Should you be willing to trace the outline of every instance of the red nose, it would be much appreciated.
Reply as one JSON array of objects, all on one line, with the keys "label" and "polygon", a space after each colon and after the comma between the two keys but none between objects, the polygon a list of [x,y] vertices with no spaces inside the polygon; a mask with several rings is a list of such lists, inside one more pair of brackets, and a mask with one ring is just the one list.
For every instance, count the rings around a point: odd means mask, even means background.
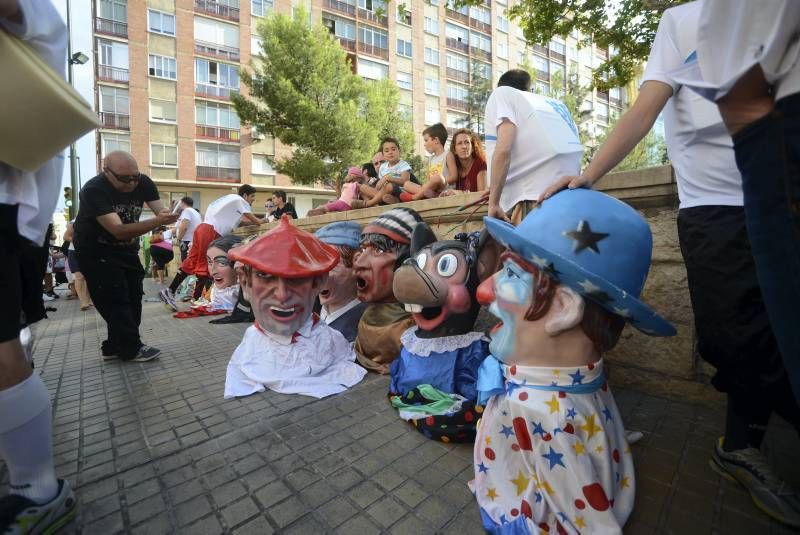
[{"label": "red nose", "polygon": [[488,305],[492,303],[495,299],[495,295],[493,283],[493,278],[491,277],[481,283],[477,288],[476,297],[478,301],[481,305]]}]

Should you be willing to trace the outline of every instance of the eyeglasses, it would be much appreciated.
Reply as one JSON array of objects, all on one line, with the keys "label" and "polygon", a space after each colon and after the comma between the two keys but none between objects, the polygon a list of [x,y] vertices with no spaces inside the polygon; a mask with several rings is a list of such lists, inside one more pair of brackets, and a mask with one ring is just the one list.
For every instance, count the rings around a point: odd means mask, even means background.
[{"label": "eyeglasses", "polygon": [[141,177],[141,173],[137,173],[134,175],[118,175],[108,168],[103,169],[111,174],[115,178],[119,181],[125,183],[139,182]]}]

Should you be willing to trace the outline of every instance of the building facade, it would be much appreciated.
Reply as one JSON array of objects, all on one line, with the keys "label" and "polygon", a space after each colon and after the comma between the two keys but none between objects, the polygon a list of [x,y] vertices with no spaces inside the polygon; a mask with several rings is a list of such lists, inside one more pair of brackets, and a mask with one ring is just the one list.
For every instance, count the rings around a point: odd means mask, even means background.
[{"label": "building facade", "polygon": [[[312,20],[323,23],[348,53],[355,72],[367,79],[392,78],[400,89],[402,110],[417,133],[437,121],[458,129],[466,117],[471,74],[477,72],[494,82],[507,69],[523,65],[535,68],[537,92],[551,92],[554,80],[564,82],[571,72],[586,86],[594,68],[609,53],[592,45],[578,49],[578,34],[551,42],[548,47],[527,47],[520,29],[505,17],[508,0],[487,0],[483,6],[456,8],[445,0],[395,0],[387,4],[382,0],[117,0],[93,0],[96,99],[103,127],[97,131],[97,160],[112,150],[130,150],[140,163],[140,168],[157,182],[166,202],[186,195],[194,197],[201,210],[215,198],[246,182],[259,189],[258,209],[273,190],[285,189],[300,213],[330,200],[334,192],[320,188],[297,187],[270,167],[266,157],[286,155],[290,149],[242,125],[230,101],[231,94],[242,89],[238,70],[259,54],[261,46],[256,29],[260,19],[273,11],[289,14],[300,4],[311,13]],[[604,93],[594,91],[586,100],[588,127],[600,133],[625,105],[621,90]],[[421,135],[414,150],[422,152]]]}]

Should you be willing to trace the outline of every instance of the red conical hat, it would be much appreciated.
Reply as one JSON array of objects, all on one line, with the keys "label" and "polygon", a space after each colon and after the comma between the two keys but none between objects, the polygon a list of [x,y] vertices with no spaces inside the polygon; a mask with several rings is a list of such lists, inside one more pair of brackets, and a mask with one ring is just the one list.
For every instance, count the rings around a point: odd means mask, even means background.
[{"label": "red conical hat", "polygon": [[299,229],[291,224],[288,216],[283,214],[277,226],[246,245],[231,249],[228,254],[230,260],[239,261],[262,272],[285,278],[303,278],[325,274],[335,267],[339,261],[339,253],[334,247],[324,243],[310,233]]}]

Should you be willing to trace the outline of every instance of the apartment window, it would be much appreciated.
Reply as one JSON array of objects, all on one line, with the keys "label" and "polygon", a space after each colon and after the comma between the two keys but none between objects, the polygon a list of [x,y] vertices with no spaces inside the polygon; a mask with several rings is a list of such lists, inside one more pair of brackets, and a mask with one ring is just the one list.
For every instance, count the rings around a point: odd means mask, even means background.
[{"label": "apartment window", "polygon": [[177,146],[157,143],[151,143],[150,147],[151,161],[151,166],[164,167],[177,167]]},{"label": "apartment window", "polygon": [[274,168],[270,164],[266,156],[262,155],[252,155],[252,174],[271,175],[276,175]]},{"label": "apartment window", "polygon": [[149,103],[150,113],[150,120],[155,121],[160,121],[174,123],[176,122],[176,102],[156,99],[150,99]]},{"label": "apartment window", "polygon": [[497,17],[497,27],[500,31],[508,33],[509,27],[509,22],[507,18],[499,15]]},{"label": "apartment window", "polygon": [[546,96],[550,96],[550,86],[548,83],[539,81],[537,80],[534,85],[534,92],[540,95]]},{"label": "apartment window", "polygon": [[360,26],[358,29],[359,33],[359,41],[377,48],[388,49],[388,33],[383,31],[364,26]]},{"label": "apartment window", "polygon": [[251,11],[253,15],[261,17],[265,16],[273,7],[273,3],[272,0],[252,0],[251,5]]},{"label": "apartment window", "polygon": [[389,77],[388,76],[388,66],[380,63],[358,58],[357,74],[365,78],[377,80]]},{"label": "apartment window", "polygon": [[508,44],[506,43],[499,43],[498,41],[497,48],[497,56],[502,59],[508,59]]},{"label": "apartment window", "polygon": [[412,74],[398,71],[397,74],[397,84],[400,89],[412,90]]},{"label": "apartment window", "polygon": [[550,50],[558,54],[565,55],[566,53],[566,45],[562,42],[552,40],[549,45]]},{"label": "apartment window", "polygon": [[235,109],[229,106],[221,105],[215,103],[198,101],[196,104],[196,124],[206,126],[212,126],[235,130],[240,129],[240,121]]},{"label": "apartment window", "polygon": [[456,7],[457,0],[447,0],[446,4],[446,8],[450,10],[455,11],[464,15],[469,15],[470,9],[468,5],[463,5],[460,7]]},{"label": "apartment window", "polygon": [[101,133],[101,157],[103,158],[108,154],[115,151],[131,152],[130,136],[128,135],[121,134]]},{"label": "apartment window", "polygon": [[240,160],[240,152],[238,147],[231,147],[226,145],[198,143],[196,145],[196,161],[198,166],[207,167],[217,167],[231,169],[240,169],[241,165]]},{"label": "apartment window", "polygon": [[439,109],[433,108],[426,108],[425,113],[425,125],[432,125],[440,122],[440,113]]},{"label": "apartment window", "polygon": [[106,113],[111,113],[121,115],[129,115],[130,110],[129,103],[129,97],[128,90],[120,88],[107,86],[99,86],[99,91],[100,111]]},{"label": "apartment window", "polygon": [[121,43],[114,41],[98,39],[98,61],[100,65],[110,66],[127,69],[129,65],[128,46],[126,43]]},{"label": "apartment window", "polygon": [[194,22],[194,36],[196,41],[224,46],[236,49],[239,49],[239,30],[238,26],[221,22],[203,17],[195,17]]},{"label": "apartment window", "polygon": [[177,79],[176,61],[175,58],[151,54],[149,57],[149,75],[151,76],[168,79],[175,80]]},{"label": "apartment window", "polygon": [[409,104],[398,104],[398,113],[402,119],[407,121],[411,121],[412,117],[412,108]]},{"label": "apartment window", "polygon": [[568,49],[568,53],[567,57],[572,60],[576,60],[578,59],[578,55],[577,48],[573,46],[569,46]]},{"label": "apartment window", "polygon": [[239,89],[240,82],[238,69],[233,65],[199,58],[195,58],[195,77],[198,84],[214,85],[237,90]]},{"label": "apartment window", "polygon": [[329,30],[332,33],[337,37],[353,41],[356,41],[356,26],[354,22],[329,15],[326,13],[323,18],[323,23]]},{"label": "apartment window", "polygon": [[397,53],[398,55],[411,58],[412,56],[412,44],[410,41],[406,41],[402,39],[397,39]]},{"label": "apartment window", "polygon": [[469,33],[466,29],[459,26],[453,25],[455,24],[446,23],[446,37],[465,43],[468,43],[469,37]]},{"label": "apartment window", "polygon": [[447,88],[448,92],[448,99],[453,99],[462,101],[466,101],[468,99],[469,89],[465,86],[458,84],[453,83],[449,83]]},{"label": "apartment window", "polygon": [[175,15],[151,9],[148,9],[148,28],[150,32],[171,36],[175,36]]},{"label": "apartment window", "polygon": [[438,35],[439,29],[438,20],[428,17],[424,17],[424,32],[430,33],[434,35]]},{"label": "apartment window", "polygon": [[468,118],[467,116],[462,114],[456,113],[448,112],[446,126],[453,128],[461,128],[467,122]]},{"label": "apartment window", "polygon": [[434,48],[425,47],[424,52],[424,59],[425,63],[427,63],[438,66],[440,63],[439,50]]},{"label": "apartment window", "polygon": [[566,79],[565,70],[565,66],[559,63],[551,62],[550,67],[551,76],[555,76],[555,75],[559,74],[561,79],[562,85]]},{"label": "apartment window", "polygon": [[425,77],[425,93],[430,95],[439,96],[440,92],[440,82],[438,79],[430,78]]},{"label": "apartment window", "polygon": [[609,95],[610,99],[613,99],[619,101],[621,100],[621,93],[620,88],[616,87],[614,87],[609,89]]},{"label": "apartment window", "polygon": [[412,20],[411,11],[403,4],[399,4],[397,7],[396,17],[396,21],[406,25],[412,25]]},{"label": "apartment window", "polygon": [[474,60],[474,64],[477,75],[485,79],[489,80],[491,79],[492,71],[491,65],[478,61]]},{"label": "apartment window", "polygon": [[[526,55],[524,51],[517,51],[517,64],[520,65],[524,65],[526,62]],[[498,50],[498,54],[499,56],[499,52]]]},{"label": "apartment window", "polygon": [[534,66],[536,69],[545,73],[549,73],[549,61],[545,58],[543,58],[537,55],[534,55]]},{"label": "apartment window", "polygon": [[604,121],[608,121],[609,111],[609,105],[604,103],[600,102],[596,106],[596,116],[599,120]]},{"label": "apartment window", "polygon": [[365,10],[374,12],[380,9],[381,10],[386,11],[386,3],[381,0],[358,0],[358,7]]},{"label": "apartment window", "polygon": [[491,53],[491,38],[488,37],[480,33],[474,32],[470,32],[470,46],[480,49],[487,52]]},{"label": "apartment window", "polygon": [[127,0],[98,0],[98,17],[120,22],[127,22]]},{"label": "apartment window", "polygon": [[433,6],[435,7],[439,5],[439,0],[428,0],[429,5]]},{"label": "apartment window", "polygon": [[469,72],[469,61],[467,57],[450,53],[446,53],[446,64],[447,68],[448,68],[463,72]]},{"label": "apartment window", "polygon": [[263,55],[263,41],[261,38],[251,34],[251,55]]},{"label": "apartment window", "polygon": [[474,19],[491,26],[491,11],[481,6],[469,6],[469,16]]}]

